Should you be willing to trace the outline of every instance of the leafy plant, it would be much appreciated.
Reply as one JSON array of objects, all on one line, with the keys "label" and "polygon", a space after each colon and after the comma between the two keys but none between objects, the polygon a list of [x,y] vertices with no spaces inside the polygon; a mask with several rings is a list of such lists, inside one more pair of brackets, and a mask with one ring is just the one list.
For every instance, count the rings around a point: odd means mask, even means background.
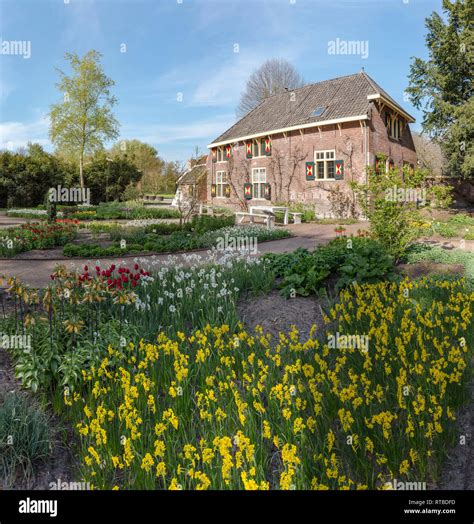
[{"label": "leafy plant", "polygon": [[372,240],[366,242],[361,244],[355,249],[349,251],[343,264],[339,268],[340,277],[336,285],[336,289],[340,289],[349,285],[355,282],[359,284],[374,283],[392,276],[394,267],[392,257],[386,253],[382,245]]},{"label": "leafy plant", "polygon": [[351,284],[355,281],[360,284],[374,282],[391,277],[393,270],[393,260],[380,243],[368,238],[333,239],[328,245],[319,247],[312,253],[304,249],[299,249],[292,253],[278,254],[269,254],[264,257],[269,263],[276,276],[282,278],[281,285],[281,294],[287,298],[297,295],[306,296],[323,292],[323,285],[330,276],[338,277],[336,289],[340,289]]},{"label": "leafy plant", "polygon": [[355,192],[359,205],[370,222],[370,230],[374,237],[381,242],[397,262],[403,255],[411,244],[424,233],[423,228],[416,226],[422,222],[418,207],[418,198],[412,198],[418,193],[428,200],[432,194],[432,189],[426,183],[427,172],[420,169],[412,170],[405,166],[402,173],[396,168],[385,170],[385,155],[379,155],[379,172],[371,167],[367,168],[368,172],[368,182],[363,184],[352,181],[351,185]]},{"label": "leafy plant", "polygon": [[50,418],[36,402],[22,394],[14,391],[6,394],[0,398],[0,484],[4,490],[11,488],[20,473],[24,479],[29,480],[33,473],[33,465],[38,461],[46,459],[51,451],[54,436],[51,427]]}]

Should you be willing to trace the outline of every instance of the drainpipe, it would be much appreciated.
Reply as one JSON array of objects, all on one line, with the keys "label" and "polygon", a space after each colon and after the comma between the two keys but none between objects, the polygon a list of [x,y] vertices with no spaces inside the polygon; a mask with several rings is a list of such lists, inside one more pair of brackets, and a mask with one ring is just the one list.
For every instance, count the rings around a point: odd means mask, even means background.
[{"label": "drainpipe", "polygon": [[364,148],[365,176],[365,184],[367,184],[368,180],[367,167],[369,164],[369,143],[368,145],[369,139],[368,126],[366,121],[364,121]]}]

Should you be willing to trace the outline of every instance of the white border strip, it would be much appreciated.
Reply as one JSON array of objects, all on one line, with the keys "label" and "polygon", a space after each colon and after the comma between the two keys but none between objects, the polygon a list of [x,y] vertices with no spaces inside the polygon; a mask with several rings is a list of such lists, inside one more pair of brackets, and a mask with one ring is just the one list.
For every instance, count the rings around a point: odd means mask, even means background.
[{"label": "white border strip", "polygon": [[227,144],[251,139],[266,136],[297,130],[327,125],[364,120],[368,120],[370,118],[366,115],[360,115],[358,116],[335,119],[293,126],[285,128],[243,136],[218,142],[212,143],[207,146],[209,149]]},{"label": "white border strip", "polygon": [[400,113],[404,116],[406,117],[409,122],[414,123],[415,121],[414,117],[413,117],[402,109],[395,105],[380,94],[370,94],[372,95],[367,95],[367,99],[370,100],[380,99],[382,100],[384,104],[389,106],[394,110]]}]

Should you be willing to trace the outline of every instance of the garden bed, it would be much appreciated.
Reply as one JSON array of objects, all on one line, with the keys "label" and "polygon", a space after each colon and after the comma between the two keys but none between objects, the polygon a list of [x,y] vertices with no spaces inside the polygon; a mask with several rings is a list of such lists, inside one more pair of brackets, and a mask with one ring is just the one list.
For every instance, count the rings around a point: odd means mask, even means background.
[{"label": "garden bed", "polygon": [[[472,358],[472,296],[460,280],[383,281],[390,273],[382,262],[380,273],[365,272],[366,262],[379,255],[378,247],[366,238],[355,241],[349,256],[342,251],[343,238],[314,254],[300,253],[262,260],[226,255],[204,268],[193,255],[187,262],[152,263],[149,272],[141,268],[85,267],[81,274],[70,274],[60,268],[53,276],[50,287],[39,295],[12,281],[10,291],[15,298],[15,315],[3,322],[2,331],[13,332],[23,325],[36,342],[35,357],[15,349],[11,350],[19,377],[26,388],[48,394],[55,411],[76,430],[81,478],[98,488],[143,489],[382,489],[395,478],[404,481],[438,479],[445,452],[456,441],[455,416],[466,398],[467,368]],[[286,266],[296,270],[304,263],[333,264],[336,258],[342,266],[337,268],[340,294],[331,298],[315,298],[316,285],[308,297],[283,298],[274,288],[276,275]],[[333,333],[368,334],[367,347],[329,346]],[[400,383],[414,389],[408,399],[400,393]],[[465,349],[458,347],[459,336],[467,339]],[[348,447],[347,436],[356,435],[358,440]],[[444,406],[441,414],[434,408]]]}]

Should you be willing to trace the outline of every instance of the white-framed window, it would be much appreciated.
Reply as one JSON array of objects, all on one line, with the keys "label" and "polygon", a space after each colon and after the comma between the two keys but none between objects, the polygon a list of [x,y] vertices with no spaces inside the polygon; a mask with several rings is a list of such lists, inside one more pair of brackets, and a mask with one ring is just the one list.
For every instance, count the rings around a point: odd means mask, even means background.
[{"label": "white-framed window", "polygon": [[253,168],[252,171],[253,199],[264,199],[265,191],[264,193],[266,181],[266,168]]},{"label": "white-framed window", "polygon": [[224,197],[225,195],[225,189],[228,184],[227,172],[225,171],[217,171],[216,174],[216,196],[219,197]]},{"label": "white-framed window", "polygon": [[315,157],[316,179],[321,180],[327,179],[332,180],[335,178],[335,150],[326,150],[324,151],[315,151]]},{"label": "white-framed window", "polygon": [[404,124],[402,119],[395,115],[387,113],[386,120],[386,124],[388,133],[391,138],[398,140],[402,138]]},{"label": "white-framed window", "polygon": [[252,143],[252,157],[255,158],[261,157],[265,156],[265,139],[263,138],[256,138]]},{"label": "white-framed window", "polygon": [[225,156],[224,149],[223,147],[218,147],[217,150],[217,162],[222,162],[225,160]]}]

